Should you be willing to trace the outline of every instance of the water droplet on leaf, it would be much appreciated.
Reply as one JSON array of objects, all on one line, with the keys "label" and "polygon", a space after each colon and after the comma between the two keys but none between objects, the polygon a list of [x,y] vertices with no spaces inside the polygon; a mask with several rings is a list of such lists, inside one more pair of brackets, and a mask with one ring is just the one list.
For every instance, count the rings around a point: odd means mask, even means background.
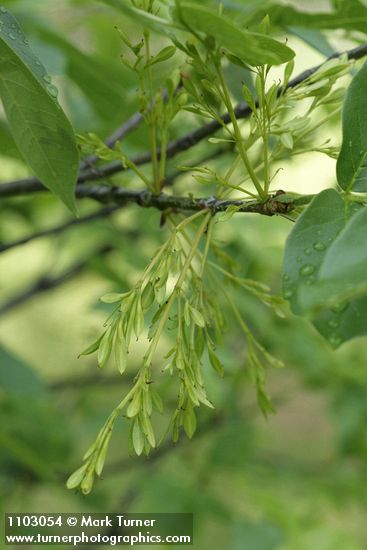
[{"label": "water droplet on leaf", "polygon": [[16,40],[16,37],[11,33],[9,33],[8,36],[11,40]]},{"label": "water droplet on leaf", "polygon": [[315,269],[315,268],[313,265],[309,264],[302,266],[299,271],[300,274],[304,276],[312,275],[314,273]]},{"label": "water droplet on leaf", "polygon": [[51,83],[51,79],[50,75],[46,74],[43,76],[43,80],[48,83]]},{"label": "water droplet on leaf", "polygon": [[289,289],[284,292],[284,297],[287,299],[292,297],[293,295],[293,291]]},{"label": "water droplet on leaf", "polygon": [[326,249],[326,245],[322,242],[321,241],[313,244],[313,248],[318,251],[324,251]]},{"label": "water droplet on leaf", "polygon": [[335,319],[331,319],[328,323],[328,325],[332,328],[337,328],[339,325],[339,320]]},{"label": "water droplet on leaf", "polygon": [[309,248],[305,248],[304,251],[304,252],[306,255],[310,255],[312,252],[313,251]]},{"label": "water droplet on leaf", "polygon": [[347,308],[349,304],[348,302],[341,302],[337,304],[336,304],[330,308],[335,313],[340,313],[344,312]]},{"label": "water droplet on leaf", "polygon": [[6,12],[7,14],[7,11],[5,7],[0,7],[0,12],[5,14]]},{"label": "water droplet on leaf", "polygon": [[58,90],[54,85],[50,84],[48,84],[46,88],[49,93],[52,97],[57,98],[58,94]]},{"label": "water droplet on leaf", "polygon": [[333,335],[329,337],[329,341],[332,346],[335,347],[339,346],[341,344],[342,340],[339,336],[335,335]]}]

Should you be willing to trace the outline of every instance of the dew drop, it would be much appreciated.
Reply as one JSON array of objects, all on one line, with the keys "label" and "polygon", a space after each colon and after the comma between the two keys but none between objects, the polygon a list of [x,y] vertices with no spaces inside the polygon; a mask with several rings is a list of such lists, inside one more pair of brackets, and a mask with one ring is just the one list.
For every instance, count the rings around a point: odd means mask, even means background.
[{"label": "dew drop", "polygon": [[349,305],[348,302],[341,302],[337,304],[336,304],[331,307],[331,310],[335,313],[341,313],[345,311]]},{"label": "dew drop", "polygon": [[8,36],[11,40],[16,40],[16,37],[11,33],[9,33]]},{"label": "dew drop", "polygon": [[39,67],[40,65],[41,67],[41,63],[37,60],[35,63],[35,65]]},{"label": "dew drop", "polygon": [[284,273],[282,278],[283,278],[284,281],[289,281],[290,279],[289,275],[285,273]]},{"label": "dew drop", "polygon": [[318,251],[324,251],[326,249],[326,245],[322,242],[321,241],[313,244],[313,248]]},{"label": "dew drop", "polygon": [[7,11],[5,7],[0,7],[0,12],[4,14],[8,12]]},{"label": "dew drop", "polygon": [[305,247],[304,252],[306,255],[311,255],[312,251],[310,248],[306,248]]},{"label": "dew drop", "polygon": [[57,98],[58,94],[58,90],[54,85],[50,84],[49,83],[46,87],[47,90],[52,97]]},{"label": "dew drop", "polygon": [[311,278],[307,279],[305,283],[307,286],[311,286],[314,282],[315,281]]},{"label": "dew drop", "polygon": [[284,297],[287,299],[291,298],[293,295],[293,291],[289,289],[284,292]]},{"label": "dew drop", "polygon": [[29,43],[29,42],[27,38],[24,38],[23,41],[24,44],[28,45]]},{"label": "dew drop", "polygon": [[301,262],[302,261],[302,257],[301,256],[297,256],[296,258],[297,262]]},{"label": "dew drop", "polygon": [[51,83],[51,79],[50,75],[46,74],[43,76],[43,80],[47,83]]},{"label": "dew drop", "polygon": [[314,273],[315,269],[315,268],[313,265],[309,264],[302,266],[299,271],[300,274],[304,276],[312,275]]},{"label": "dew drop", "polygon": [[329,341],[332,346],[335,347],[336,347],[341,344],[342,340],[339,336],[335,335],[333,335],[329,337]]},{"label": "dew drop", "polygon": [[16,29],[16,25],[14,23],[10,26],[14,29]]},{"label": "dew drop", "polygon": [[339,325],[339,320],[337,319],[331,319],[328,323],[328,325],[332,328],[337,328]]}]

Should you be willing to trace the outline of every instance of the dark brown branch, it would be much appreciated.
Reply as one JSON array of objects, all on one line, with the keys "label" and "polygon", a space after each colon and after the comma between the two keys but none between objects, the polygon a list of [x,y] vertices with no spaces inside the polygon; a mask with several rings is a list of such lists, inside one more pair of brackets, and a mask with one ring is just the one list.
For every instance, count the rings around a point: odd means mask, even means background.
[{"label": "dark brown branch", "polygon": [[[48,236],[59,234],[70,228],[91,222],[97,219],[107,217],[123,207],[123,205],[116,204],[104,207],[93,213],[77,219],[74,218],[62,224],[40,231],[34,233],[6,244],[0,244],[0,253],[21,245],[26,244],[36,239]],[[219,156],[223,153],[229,150],[228,146],[227,148],[220,148],[207,155],[200,160],[200,164],[207,162]],[[174,182],[182,173],[181,171],[176,171],[167,176],[163,183],[163,187],[170,187]]]},{"label": "dark brown branch", "polygon": [[266,202],[261,202],[254,200],[218,200],[214,197],[208,197],[198,198],[182,196],[175,196],[164,193],[156,195],[146,190],[131,190],[119,187],[113,187],[105,185],[93,186],[78,185],[76,191],[76,197],[80,199],[88,198],[104,204],[113,204],[122,206],[128,203],[133,203],[145,208],[155,208],[162,211],[169,209],[176,211],[191,211],[210,210],[213,214],[224,211],[231,206],[238,207],[238,212],[247,213],[255,213],[270,216],[277,214],[284,214],[289,212],[297,205],[294,203],[287,203],[279,201],[279,194],[271,197]]},{"label": "dark brown branch", "polygon": [[[169,143],[167,149],[167,158],[172,158],[178,154],[187,150],[196,145],[222,128],[222,125],[216,121],[211,122]],[[46,190],[36,177],[35,177],[0,184],[0,197],[8,197],[21,195]],[[125,170],[125,169],[119,161],[115,161],[100,167],[96,170],[82,170],[78,179],[79,184],[89,181],[96,181],[108,177]],[[322,63],[305,71],[290,81],[286,89],[294,87],[304,81],[317,71],[322,65]],[[345,52],[349,59],[359,59],[367,55],[367,43]],[[251,110],[245,102],[240,102],[235,109],[236,118],[240,119],[246,118],[251,115]],[[137,166],[146,164],[151,161],[151,156],[150,152],[145,152],[131,159]],[[227,113],[222,116],[223,123],[228,124],[230,121],[229,114]],[[336,58],[340,56],[343,52],[332,54],[328,59]]]},{"label": "dark brown branch", "polygon": [[54,277],[50,276],[44,276],[39,279],[32,285],[24,291],[11,298],[0,307],[0,316],[6,313],[20,305],[26,302],[30,299],[39,294],[48,291],[57,287],[68,281],[82,272],[88,265],[92,259],[100,255],[104,255],[108,253],[113,249],[109,246],[105,246],[95,251],[93,254],[86,259],[79,262],[59,275]]},{"label": "dark brown branch", "polygon": [[254,200],[218,200],[214,197],[197,198],[191,197],[175,196],[164,193],[156,195],[146,190],[129,190],[117,187],[101,186],[89,187],[83,186],[79,186],[76,196],[79,198],[89,198],[102,203],[111,203],[122,205],[131,202],[135,203],[144,208],[155,208],[162,211],[169,209],[176,211],[191,211],[210,210],[213,214],[224,211],[231,206],[238,207],[238,212],[249,213],[255,213],[270,216],[277,214],[284,214],[291,211],[296,206],[292,203],[281,202],[279,199],[281,193],[271,197],[266,202],[261,202]]},{"label": "dark brown branch", "polygon": [[41,231],[35,232],[20,239],[4,244],[0,244],[0,253],[21,245],[28,243],[36,239],[48,236],[59,234],[70,228],[91,222],[97,219],[107,217],[109,216],[121,208],[121,205],[112,205],[100,209],[97,211],[83,217],[71,219],[64,223]]}]

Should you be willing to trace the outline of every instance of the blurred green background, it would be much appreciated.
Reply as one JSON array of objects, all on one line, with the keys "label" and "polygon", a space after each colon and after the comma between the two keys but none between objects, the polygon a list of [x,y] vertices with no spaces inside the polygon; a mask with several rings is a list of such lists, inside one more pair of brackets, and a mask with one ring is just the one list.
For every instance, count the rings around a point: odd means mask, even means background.
[{"label": "blurred green background", "polygon": [[[112,367],[99,373],[94,356],[78,359],[78,355],[99,333],[110,308],[97,301],[104,293],[128,289],[166,234],[159,226],[160,213],[131,206],[105,217],[3,252],[0,256],[0,508],[2,512],[194,512],[195,548],[228,548],[232,550],[362,550],[367,548],[367,486],[367,355],[365,338],[353,340],[334,353],[306,321],[289,314],[282,320],[244,292],[234,292],[235,299],[255,334],[271,353],[285,361],[285,369],[268,371],[268,389],[278,412],[266,421],[259,411],[246,372],[246,345],[236,323],[230,319],[219,354],[225,367],[225,379],[220,379],[204,363],[204,376],[215,410],[199,410],[199,429],[191,442],[183,436],[177,445],[166,443],[148,459],[127,456],[127,421],[118,421],[103,478],[88,497],[65,490],[65,483],[113,407],[126,392],[142,353],[137,345],[126,377],[117,377]],[[104,138],[137,109],[136,82],[119,61],[122,45],[115,24],[138,36],[140,29],[106,6],[94,1],[10,0],[2,3],[14,12],[59,89],[61,103],[78,132],[92,131]],[[284,219],[239,215],[218,226],[217,237],[226,244],[225,251],[237,260],[242,274],[266,282],[279,294],[282,251],[291,223]],[[53,196],[39,194],[0,202],[0,242],[7,243],[70,219],[66,210]],[[282,164],[281,188],[309,194],[334,184],[334,162],[315,153]],[[0,119],[1,180],[5,181],[29,175],[8,133],[4,118]],[[292,33],[287,33],[289,43],[297,52],[295,74],[324,60],[325,46],[317,34],[309,35],[314,48]],[[359,43],[359,34],[326,31],[327,47],[338,51]],[[135,154],[148,149],[143,126],[123,140],[126,153]],[[169,162],[169,174],[177,165],[195,161],[208,149],[205,143]],[[172,139],[202,122],[186,114],[172,128]],[[175,398],[176,389],[164,373],[158,383],[167,403]],[[293,2],[293,6],[315,12],[330,7],[328,2]],[[52,289],[41,290],[40,278],[57,279],[69,275]],[[190,175],[177,180],[177,192],[194,189]],[[106,183],[134,186],[130,175],[123,174]],[[340,136],[338,119],[324,131],[326,136]],[[235,97],[240,76],[234,67],[230,77]],[[96,205],[85,200],[80,206],[82,214],[95,211]],[[260,2],[236,1],[231,4],[245,8]],[[213,161],[220,167],[226,157]],[[162,432],[167,420],[162,416]]]}]

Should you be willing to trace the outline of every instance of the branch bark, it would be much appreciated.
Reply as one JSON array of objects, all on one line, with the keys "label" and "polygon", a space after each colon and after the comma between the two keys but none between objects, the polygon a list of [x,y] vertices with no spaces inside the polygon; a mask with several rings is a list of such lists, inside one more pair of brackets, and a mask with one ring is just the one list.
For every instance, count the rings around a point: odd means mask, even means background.
[{"label": "branch bark", "polygon": [[76,192],[76,196],[81,199],[88,198],[95,200],[102,203],[111,203],[121,205],[128,203],[133,203],[145,208],[155,208],[161,211],[170,209],[176,211],[191,211],[210,210],[213,214],[226,211],[228,207],[232,206],[238,208],[238,212],[247,213],[255,213],[270,216],[277,214],[283,214],[291,212],[297,204],[296,201],[285,203],[278,199],[283,192],[279,192],[264,202],[253,200],[219,200],[214,197],[196,198],[189,196],[175,196],[162,193],[156,195],[146,190],[128,190],[120,187],[98,186],[91,187],[79,186]]}]

